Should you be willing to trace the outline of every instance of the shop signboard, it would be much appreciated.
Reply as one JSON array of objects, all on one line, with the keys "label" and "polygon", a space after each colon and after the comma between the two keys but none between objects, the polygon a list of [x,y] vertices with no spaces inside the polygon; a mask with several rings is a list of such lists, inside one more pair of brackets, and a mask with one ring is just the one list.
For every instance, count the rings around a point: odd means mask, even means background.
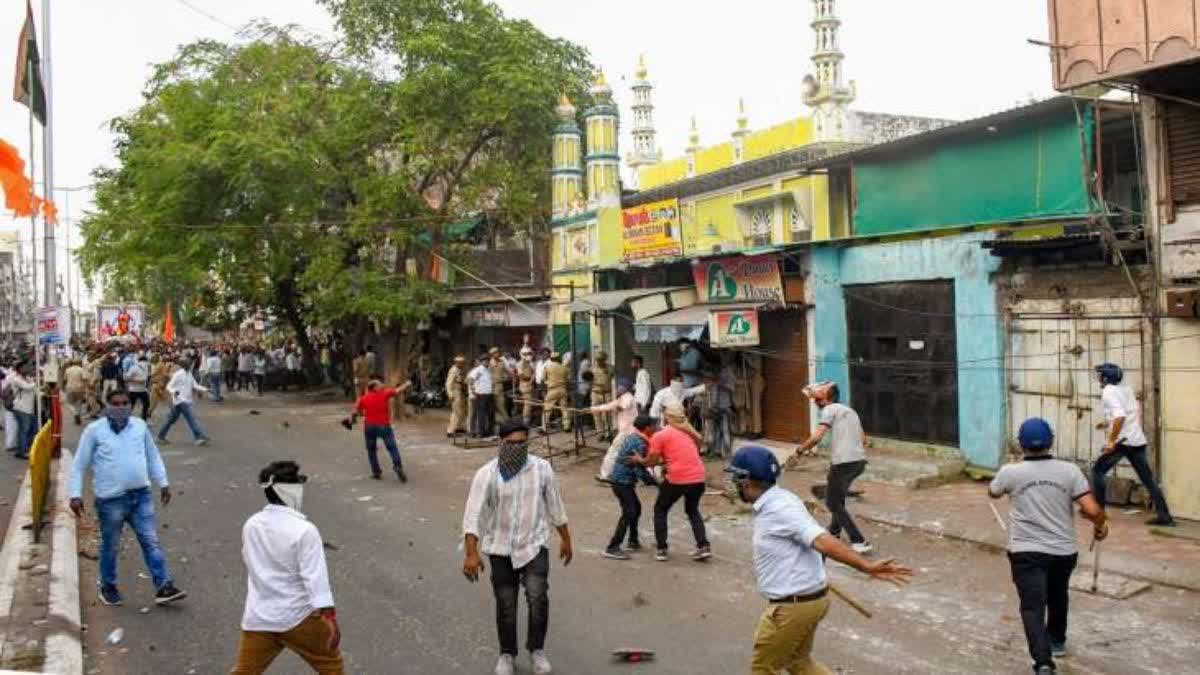
[{"label": "shop signboard", "polygon": [[680,208],[678,199],[668,199],[622,210],[622,259],[626,262],[636,262],[662,258],[678,257],[682,255]]},{"label": "shop signboard", "polygon": [[508,317],[507,304],[490,304],[463,308],[463,326],[501,327],[508,325]]},{"label": "shop signboard", "polygon": [[701,303],[739,303],[756,302],[784,306],[785,302],[778,261],[772,254],[752,256],[737,256],[697,261],[693,262],[694,280]]},{"label": "shop signboard", "polygon": [[709,320],[709,332],[711,344],[717,347],[751,347],[760,345],[759,317],[757,310],[752,309],[715,310],[710,313]]},{"label": "shop signboard", "polygon": [[47,345],[64,345],[69,343],[71,338],[71,329],[70,308],[61,307],[43,307],[38,310],[37,330],[38,344]]}]

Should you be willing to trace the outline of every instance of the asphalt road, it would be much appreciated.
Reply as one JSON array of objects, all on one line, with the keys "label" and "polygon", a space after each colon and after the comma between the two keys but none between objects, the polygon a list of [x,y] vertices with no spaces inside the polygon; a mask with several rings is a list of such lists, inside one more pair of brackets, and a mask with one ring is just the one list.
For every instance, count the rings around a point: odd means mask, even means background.
[{"label": "asphalt road", "polygon": [[[242,522],[264,504],[256,472],[271,460],[293,458],[311,476],[303,507],[333,549],[327,551],[349,673],[490,673],[497,654],[490,584],[470,584],[461,576],[460,521],[470,477],[493,451],[453,448],[442,435],[444,420],[433,415],[397,427],[411,482],[370,481],[359,434],[336,425],[346,405],[311,397],[241,398],[235,393],[225,404],[201,404],[198,414],[215,442],[204,448],[192,446],[182,423],[171,432],[175,443],[162,449],[177,498],[161,515],[161,534],[176,582],[191,594],[179,607],[155,608],[136,542],[127,533],[119,566],[126,606],[109,608],[95,603],[95,561],[80,557],[87,673],[227,673],[236,650],[245,585],[239,538]],[[557,462],[574,535],[576,559],[567,569],[555,562],[550,576],[551,620],[548,651],[558,673],[747,673],[752,633],[763,603],[754,591],[747,522],[717,496],[704,500],[716,558],[697,564],[678,554],[669,563],[656,563],[647,552],[624,564],[599,557],[617,514],[612,494],[592,481],[598,462]],[[999,556],[958,542],[868,525],[867,532],[879,550],[913,564],[920,576],[904,590],[865,579],[837,565],[831,569],[840,584],[876,612],[870,622],[837,603],[818,634],[816,654],[829,667],[845,673],[1027,673],[1028,662],[1006,562]],[[1120,674],[1191,671],[1200,657],[1195,638],[1200,606],[1195,593],[1159,588],[1124,603],[1073,594],[1071,657],[1062,672]],[[628,646],[655,648],[659,660],[637,665],[613,664],[609,651]],[[672,524],[673,551],[690,550],[690,533],[678,512]],[[271,673],[307,672],[302,661],[285,652]],[[119,645],[104,640],[117,627],[125,632]],[[651,539],[648,513],[643,522],[643,541]],[[517,672],[532,672],[523,653]],[[81,548],[95,549],[81,529]],[[642,492],[647,511],[654,494]]]}]

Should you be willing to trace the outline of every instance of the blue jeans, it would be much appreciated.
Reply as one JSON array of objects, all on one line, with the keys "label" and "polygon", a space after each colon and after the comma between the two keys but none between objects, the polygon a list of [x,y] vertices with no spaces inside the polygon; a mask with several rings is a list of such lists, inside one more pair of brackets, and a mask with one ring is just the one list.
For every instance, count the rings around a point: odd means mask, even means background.
[{"label": "blue jeans", "polygon": [[222,375],[218,373],[215,374],[211,373],[205,376],[206,381],[207,380],[211,398],[215,401],[220,401],[224,400],[222,394]]},{"label": "blue jeans", "polygon": [[207,437],[194,416],[191,403],[180,403],[174,405],[171,409],[166,420],[163,425],[158,434],[159,440],[166,440],[166,436],[170,429],[178,419],[182,416],[187,424],[195,440],[206,439],[207,441]]},{"label": "blue jeans", "polygon": [[17,457],[28,457],[30,450],[38,429],[34,414],[14,410],[13,412],[18,424],[18,443],[16,453]]},{"label": "blue jeans", "polygon": [[377,476],[381,474],[381,468],[377,458],[378,445],[377,440],[382,440],[392,461],[393,469],[398,471],[402,468],[402,464],[393,429],[391,425],[374,425],[366,424],[364,428],[364,437],[371,471],[373,475]]},{"label": "blue jeans", "polygon": [[99,556],[100,584],[116,586],[117,580],[117,551],[124,525],[128,523],[134,531],[141,548],[144,560],[156,590],[173,581],[167,569],[165,556],[159,544],[154,506],[151,490],[147,487],[133,490],[112,498],[96,498],[95,505],[101,531],[101,540]]}]

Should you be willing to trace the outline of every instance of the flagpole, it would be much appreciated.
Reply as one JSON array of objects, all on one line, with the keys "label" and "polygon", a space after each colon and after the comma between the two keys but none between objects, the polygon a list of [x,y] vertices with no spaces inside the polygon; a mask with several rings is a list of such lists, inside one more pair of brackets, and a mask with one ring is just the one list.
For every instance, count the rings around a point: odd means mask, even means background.
[{"label": "flagpole", "polygon": [[[31,208],[31,240],[32,262],[31,266],[33,278],[32,282],[34,298],[32,310],[31,330],[33,339],[33,343],[35,367],[34,376],[37,387],[34,398],[34,411],[35,423],[40,427],[41,371],[40,362],[40,344],[38,328],[39,308],[37,282],[37,240],[36,236],[37,220],[37,208]],[[33,106],[29,105],[30,183],[31,207],[36,206],[36,183],[34,123]],[[32,63],[27,61],[27,76],[32,82]]]},{"label": "flagpole", "polygon": [[[46,115],[43,127],[43,157],[44,193],[46,201],[52,201],[54,193],[53,148],[53,101],[51,23],[50,4],[49,0],[42,0],[42,35],[44,47],[39,50],[42,62],[43,88],[46,105]],[[58,304],[56,261],[57,256],[54,227],[48,215],[44,215],[45,301],[45,306],[55,308]]]}]

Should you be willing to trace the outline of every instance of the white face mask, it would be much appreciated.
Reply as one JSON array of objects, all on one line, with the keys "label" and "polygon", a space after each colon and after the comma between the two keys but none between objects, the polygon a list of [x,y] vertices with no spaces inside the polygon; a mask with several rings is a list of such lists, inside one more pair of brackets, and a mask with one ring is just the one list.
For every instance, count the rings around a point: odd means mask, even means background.
[{"label": "white face mask", "polygon": [[276,494],[284,504],[286,506],[298,512],[302,512],[302,505],[304,485],[299,483],[276,483],[272,485]]}]

